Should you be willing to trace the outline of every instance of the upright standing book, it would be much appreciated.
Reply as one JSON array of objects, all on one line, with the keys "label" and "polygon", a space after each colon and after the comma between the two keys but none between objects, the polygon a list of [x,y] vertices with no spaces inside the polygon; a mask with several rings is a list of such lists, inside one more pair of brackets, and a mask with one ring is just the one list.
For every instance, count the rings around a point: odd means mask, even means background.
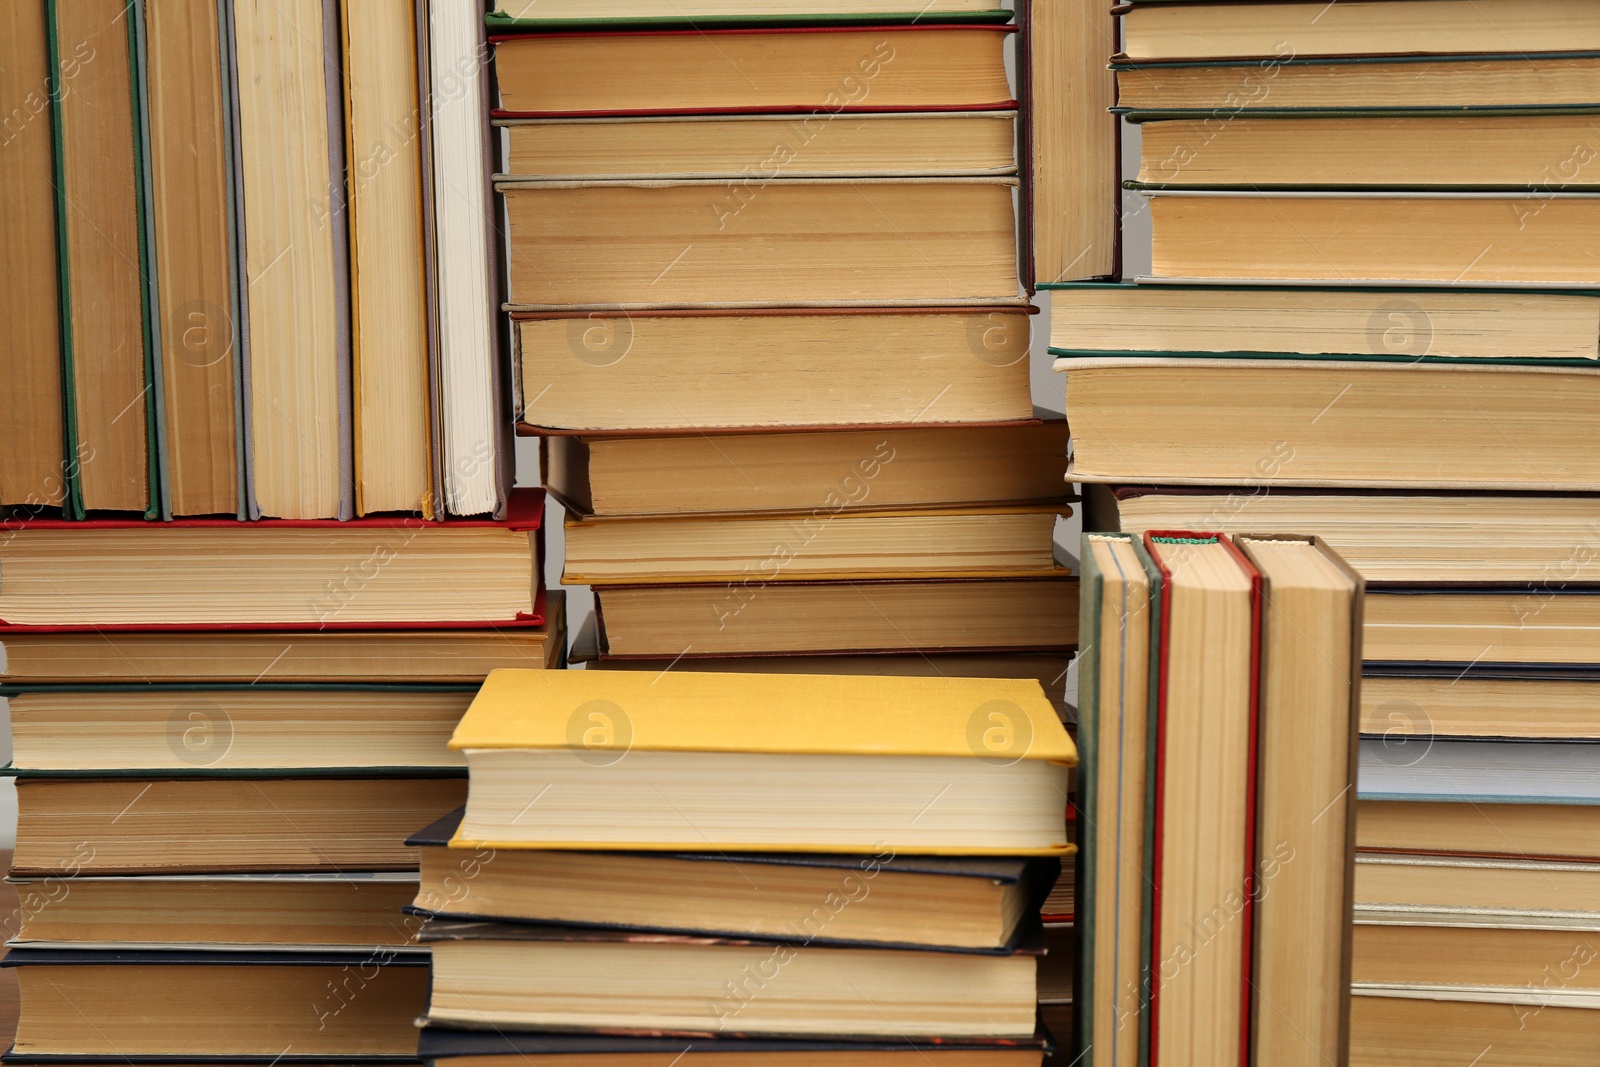
[{"label": "upright standing book", "polygon": [[146,281],[148,269],[135,25],[141,5],[119,0],[51,0],[47,5],[54,82],[61,85],[71,68],[70,91],[53,92],[56,155],[55,172],[68,448],[75,455],[68,476],[71,510],[78,519],[87,511],[158,513],[151,324]]},{"label": "upright standing book", "polygon": [[1239,535],[1234,543],[1261,575],[1262,601],[1257,754],[1256,864],[1250,891],[1254,899],[1254,956],[1250,992],[1252,1000],[1251,1062],[1258,1067],[1304,1067],[1347,1062],[1349,1051],[1349,999],[1354,872],[1356,752],[1360,715],[1363,579],[1316,537]]},{"label": "upright standing book", "polygon": [[241,0],[231,6],[238,110],[245,273],[247,288],[248,400],[253,471],[252,516],[290,519],[351,518],[353,514],[350,348],[343,122],[338,74],[338,12],[335,0]]},{"label": "upright standing book", "polygon": [[419,35],[427,40],[425,71],[429,86],[426,129],[431,142],[424,146],[424,172],[430,179],[429,241],[433,251],[430,278],[439,305],[430,343],[436,350],[438,414],[435,430],[444,507],[452,515],[502,514],[511,481],[510,429],[503,417],[505,389],[500,364],[503,343],[497,320],[501,298],[498,274],[503,239],[489,184],[497,153],[491,146],[487,114],[490,55],[481,5],[453,0],[426,0],[426,19],[419,19]]},{"label": "upright standing book", "polygon": [[177,0],[143,5],[142,37],[150,194],[149,222],[159,406],[161,497],[164,516],[244,515],[245,487],[237,261],[238,242],[233,193],[234,168],[231,76],[228,60],[226,9],[218,0]]},{"label": "upright standing book", "polygon": [[81,45],[52,64],[50,24],[42,5],[34,3],[0,5],[0,107],[7,117],[0,135],[0,184],[7,192],[0,200],[0,273],[7,281],[0,289],[0,392],[7,400],[0,408],[0,506],[57,507],[66,501],[68,467],[62,396],[60,279],[57,260],[50,87],[80,73],[86,56]]},{"label": "upright standing book", "polygon": [[1030,0],[1024,24],[1024,96],[1028,105],[1027,154],[1031,167],[1027,201],[1031,223],[1026,241],[1031,255],[1025,269],[1041,287],[1072,280],[1113,276],[1119,272],[1120,174],[1119,123],[1111,111],[1115,101],[1115,81],[1107,62],[1116,51],[1117,26],[1106,0]]},{"label": "upright standing book", "polygon": [[1248,1061],[1255,864],[1255,775],[1261,588],[1260,575],[1228,540],[1208,533],[1149,533],[1144,541],[1161,574],[1161,623],[1154,730],[1151,848],[1149,1059],[1151,1067],[1243,1067]]},{"label": "upright standing book", "polygon": [[1114,1067],[1138,1062],[1153,976],[1147,964],[1149,790],[1154,783],[1148,759],[1156,739],[1152,729],[1161,629],[1162,575],[1139,539],[1125,534],[1085,534],[1082,555],[1078,740],[1084,761],[1079,780],[1080,850],[1076,922],[1084,964],[1075,997],[1075,1041],[1085,1056],[1086,1067]]},{"label": "upright standing book", "polygon": [[356,509],[359,514],[420,511],[432,518],[433,509],[427,298],[420,127],[422,111],[418,71],[415,14],[410,3],[399,0],[346,0],[342,7],[345,132],[348,162],[351,318]]}]

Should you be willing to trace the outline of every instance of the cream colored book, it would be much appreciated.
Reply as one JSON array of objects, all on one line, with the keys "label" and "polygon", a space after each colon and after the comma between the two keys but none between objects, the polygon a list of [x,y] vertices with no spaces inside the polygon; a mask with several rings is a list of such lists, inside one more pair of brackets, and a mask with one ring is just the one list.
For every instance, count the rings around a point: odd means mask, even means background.
[{"label": "cream colored book", "polygon": [[1308,0],[1262,5],[1223,2],[1133,3],[1124,15],[1124,49],[1129,59],[1162,61],[1219,58],[1344,57],[1362,55],[1514,54],[1593,51],[1600,47],[1600,12],[1583,0],[1370,0],[1332,5]]},{"label": "cream colored book", "polygon": [[1139,533],[1163,529],[1184,529],[1213,524],[1225,531],[1291,532],[1312,528],[1371,582],[1450,583],[1464,581],[1496,581],[1510,585],[1539,582],[1558,570],[1570,580],[1591,581],[1600,576],[1600,559],[1573,552],[1573,546],[1587,543],[1600,497],[1552,493],[1311,491],[1268,484],[1233,487],[1158,487],[1095,485],[1084,489],[1085,521],[1093,528]]},{"label": "cream colored book", "polygon": [[1012,305],[980,308],[751,310],[747,312],[634,312],[611,310],[516,315],[512,323],[514,358],[520,372],[518,420],[525,426],[564,431],[630,431],[871,426],[922,423],[964,424],[1018,422],[1034,418],[1029,378],[1030,309]]},{"label": "cream colored book", "polygon": [[1028,9],[1030,131],[1032,142],[1032,275],[1039,284],[1112,276],[1117,272],[1120,190],[1119,151],[1120,124],[1110,110],[1115,104],[1115,78],[1108,61],[1118,50],[1118,26],[1107,0],[1036,0]]},{"label": "cream colored book", "polygon": [[1600,474],[1588,414],[1600,397],[1600,378],[1581,368],[1531,365],[1427,364],[1325,360],[1173,358],[1162,355],[1059,358],[1054,366],[1067,374],[1067,414],[1074,430],[1072,480],[1083,482],[1238,486],[1576,491],[1600,490]]},{"label": "cream colored book", "polygon": [[420,119],[424,112],[418,84],[415,15],[411,5],[384,0],[346,0],[341,9],[343,29],[352,331],[356,513],[421,512],[433,518],[428,322],[422,175]]},{"label": "cream colored book", "polygon": [[244,328],[248,357],[247,387],[253,516],[289,519],[350,518],[353,510],[347,238],[343,221],[344,176],[335,168],[344,146],[329,141],[339,118],[338,64],[329,58],[338,48],[337,6],[327,0],[241,0],[232,7],[239,135],[238,156],[247,316]]},{"label": "cream colored book", "polygon": [[495,120],[507,131],[509,155],[503,179],[724,178],[752,191],[765,181],[785,177],[894,177],[1016,174],[1016,111],[895,112],[806,115],[735,114],[671,116],[515,118]]},{"label": "cream colored book", "polygon": [[1010,576],[1054,573],[1053,536],[1057,521],[1071,510],[1044,506],[823,514],[751,514],[702,519],[688,516],[658,519],[567,519],[565,584],[599,585],[742,581],[756,574],[769,581]]},{"label": "cream colored book", "polygon": [[1000,426],[900,426],[768,433],[549,436],[542,439],[543,467],[547,486],[575,511],[596,516],[697,515],[751,512],[874,509],[983,504],[1065,502],[1068,428],[1058,417],[1041,423]]},{"label": "cream colored book", "polygon": [[1260,573],[1262,589],[1255,796],[1256,867],[1250,891],[1254,897],[1251,1058],[1256,1067],[1312,1067],[1348,1056],[1349,1006],[1344,992],[1351,980],[1350,924],[1354,899],[1352,858],[1354,845],[1364,582],[1340,558],[1314,537],[1240,535],[1234,542]]},{"label": "cream colored book", "polygon": [[[712,307],[801,306],[990,306],[1007,302],[1022,306],[1017,271],[1016,178],[847,179],[800,178],[770,182],[749,198],[720,180],[657,182],[497,182],[504,199],[511,244],[508,310]],[[596,232],[614,233],[614,239],[595,241]]]}]

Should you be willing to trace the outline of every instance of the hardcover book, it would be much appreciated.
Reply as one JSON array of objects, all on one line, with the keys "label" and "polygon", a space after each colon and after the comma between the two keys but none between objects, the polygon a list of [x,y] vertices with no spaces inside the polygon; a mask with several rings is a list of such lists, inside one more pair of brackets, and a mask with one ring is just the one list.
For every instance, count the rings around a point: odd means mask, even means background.
[{"label": "hardcover book", "polygon": [[[1069,851],[1064,820],[1067,773],[1077,760],[1074,746],[1036,681],[667,673],[654,679],[638,672],[506,671],[491,674],[449,743],[466,754],[472,786],[455,847],[683,850],[704,849],[865,853],[884,848],[942,855],[1051,855]],[[941,799],[911,822],[935,792]]]},{"label": "hardcover book", "polygon": [[887,849],[869,856],[804,853],[645,852],[544,850],[495,851],[449,848],[463,815],[457,810],[407,840],[421,851],[422,875],[412,912],[447,919],[534,923],[779,940],[798,944],[915,947],[1007,954],[1036,932],[1038,910],[1061,868],[1057,858],[983,858],[900,856]]},{"label": "hardcover book", "polygon": [[1000,1067],[1004,1065],[1039,1065],[1056,1046],[1042,1024],[1032,1038],[959,1042],[908,1039],[892,1043],[831,1039],[768,1039],[735,1035],[691,1038],[489,1030],[458,1030],[428,1024],[420,1030],[419,1055],[430,1062],[451,1064],[455,1067],[494,1067],[510,1056],[535,1062],[614,1064],[618,1067],[654,1067],[676,1056],[686,1065],[732,1063],[777,1067],[794,1062],[797,1057],[892,1067],[905,1061],[908,1055],[937,1064],[947,1061],[960,1067]]},{"label": "hardcover book", "polygon": [[0,964],[15,971],[26,1007],[6,1063],[62,1064],[144,1057],[170,1062],[305,1063],[340,1062],[402,1064],[414,1062],[416,1036],[412,1021],[426,1003],[427,958],[413,954],[358,952],[304,954],[261,951],[220,954],[173,951],[128,952],[16,948]]},{"label": "hardcover book", "polygon": [[[563,927],[453,922],[437,919],[426,922],[417,936],[431,950],[434,979],[427,1014],[427,1023],[473,1029],[531,1029],[599,1031],[639,1036],[741,1034],[753,1036],[903,1041],[910,1039],[1027,1041],[1036,1031],[1038,957],[1045,947],[1036,940],[1005,956],[880,948],[816,947],[806,951],[785,943]],[[782,981],[766,980],[757,988],[728,987],[726,976],[769,971],[781,966]]]},{"label": "hardcover book", "polygon": [[[540,621],[540,530],[544,507],[543,493],[534,489],[520,494],[507,521],[454,520],[433,523],[412,517],[376,517],[345,523],[325,520],[240,522],[196,519],[155,526],[134,520],[78,523],[38,519],[0,523],[0,563],[7,575],[0,597],[0,628],[104,629],[365,629],[468,626],[488,623],[535,625]],[[240,566],[241,557],[251,557],[254,566]]]}]

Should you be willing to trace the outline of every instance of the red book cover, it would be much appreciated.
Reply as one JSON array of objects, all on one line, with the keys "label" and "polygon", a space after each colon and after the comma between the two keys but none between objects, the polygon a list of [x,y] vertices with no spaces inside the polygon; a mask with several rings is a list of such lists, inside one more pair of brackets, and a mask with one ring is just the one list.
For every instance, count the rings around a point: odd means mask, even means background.
[{"label": "red book cover", "polygon": [[1255,896],[1257,741],[1258,737],[1262,598],[1262,576],[1226,535],[1214,532],[1156,530],[1145,533],[1145,546],[1161,572],[1161,644],[1158,661],[1155,736],[1156,740],[1154,800],[1151,831],[1156,845],[1152,850],[1151,878],[1149,1024],[1149,1067],[1158,1067],[1158,1041],[1161,958],[1161,907],[1163,887],[1163,853],[1160,846],[1164,823],[1164,781],[1167,762],[1166,719],[1170,678],[1168,655],[1172,610],[1172,571],[1154,544],[1160,539],[1214,541],[1222,544],[1249,579],[1251,600],[1248,764],[1243,884],[1241,988],[1241,1067],[1250,1067],[1254,900]]},{"label": "red book cover", "polygon": [[[161,524],[133,518],[75,521],[50,518],[26,518],[0,522],[0,594],[4,588],[7,545],[28,531],[59,531],[88,534],[99,531],[118,530],[156,531],[205,529],[218,531],[218,538],[239,558],[241,567],[247,567],[252,550],[252,540],[267,532],[298,530],[329,532],[392,531],[415,532],[460,529],[496,529],[535,536],[538,560],[543,561],[543,527],[545,492],[526,488],[512,491],[504,520],[464,519],[427,520],[411,515],[369,517],[355,520],[262,520],[247,522],[223,518],[183,519]],[[0,633],[128,631],[155,632],[261,631],[277,632],[493,629],[537,627],[544,623],[546,597],[541,575],[536,575],[537,587],[531,611],[519,612],[515,618],[491,620],[449,620],[431,619],[411,621],[356,620],[352,621],[229,622],[97,624],[14,624],[0,617]]]}]

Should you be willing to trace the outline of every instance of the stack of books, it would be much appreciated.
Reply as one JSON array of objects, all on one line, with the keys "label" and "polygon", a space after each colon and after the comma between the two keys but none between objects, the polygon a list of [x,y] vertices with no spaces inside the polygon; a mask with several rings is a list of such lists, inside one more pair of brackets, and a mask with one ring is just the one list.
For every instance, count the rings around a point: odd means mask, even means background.
[{"label": "stack of books", "polygon": [[[580,1055],[622,1064],[725,1055],[737,1061],[900,1063],[908,1057],[955,1064],[1040,1064],[1051,1041],[1036,1019],[1043,945],[1036,913],[1070,846],[1062,809],[1075,749],[1036,681],[999,680],[616,672],[507,672],[491,674],[449,743],[467,762],[471,785],[465,809],[413,839],[423,849],[419,939],[433,949],[433,976],[420,1052],[426,1060],[467,1063],[510,1055],[565,1063]],[[980,735],[998,714],[1010,740],[998,754]]]},{"label": "stack of books", "polygon": [[1078,1015],[1083,1062],[1097,1067],[1125,1062],[1282,1065],[1349,1063],[1350,930],[1362,596],[1362,579],[1316,538],[1160,531],[1147,535],[1084,535],[1083,660],[1078,678],[1083,751],[1082,980],[1088,993]]},{"label": "stack of books", "polygon": [[512,472],[487,203],[487,129],[480,84],[482,20],[471,4],[361,0],[46,0],[8,5],[0,26],[0,97],[6,101],[2,271],[11,281],[0,295],[0,392],[7,398],[0,463],[0,508],[87,514],[312,519],[391,513],[469,516],[503,513]]},{"label": "stack of books", "polygon": [[538,576],[540,493],[515,498],[509,522],[372,519],[351,522],[117,521],[18,520],[0,531],[0,634],[5,651],[0,688],[10,707],[19,818],[11,878],[18,883],[20,925],[6,961],[21,986],[21,1018],[10,1060],[138,1062],[185,1056],[269,1061],[284,1054],[354,1062],[415,1059],[414,1017],[424,1007],[428,963],[399,909],[416,895],[417,854],[404,837],[465,799],[465,762],[446,743],[482,679],[496,666],[560,667],[565,640],[561,599],[541,592]]},{"label": "stack of books", "polygon": [[[1058,686],[1075,633],[1071,582],[1053,555],[1053,529],[1065,509],[1065,425],[1035,418],[1028,373],[1029,310],[1018,281],[1016,106],[1005,66],[1014,13],[992,4],[941,3],[863,15],[826,3],[773,14],[762,5],[726,4],[687,23],[675,4],[633,4],[624,18],[529,3],[490,16],[499,124],[509,149],[498,180],[510,233],[509,307],[521,430],[542,435],[546,484],[568,506],[565,583],[596,587],[599,660],[640,666],[744,656],[805,657],[874,653],[841,670],[1034,676]],[[962,661],[927,661],[926,652],[963,654]]]},{"label": "stack of books", "polygon": [[1600,154],[1593,75],[1600,11],[1581,3],[1520,4],[1399,1],[1379,4],[1136,2],[1123,11],[1125,55],[1116,58],[1118,105],[1143,135],[1137,189],[1146,194],[1154,235],[1153,276],[1133,285],[1069,285],[1052,294],[1052,349],[1065,373],[1075,446],[1071,477],[1087,484],[1087,528],[1150,533],[1178,529],[1319,533],[1371,583],[1366,608],[1351,1057],[1361,1064],[1431,1058],[1533,1065],[1586,1062],[1600,1036],[1600,999],[1578,960],[1592,955],[1600,908],[1565,893],[1589,875],[1598,820],[1586,685],[1600,661],[1594,520],[1600,515],[1600,471],[1587,447],[1600,385],[1600,306],[1591,294],[1600,272],[1581,239],[1600,216],[1588,169]]},{"label": "stack of books", "polygon": [[[547,466],[556,498],[568,503],[564,582],[595,587],[599,631],[574,649],[574,657],[604,668],[726,670],[735,662],[755,671],[1034,677],[1060,699],[1074,634],[1074,585],[1053,557],[1054,532],[1063,504],[1066,428],[1048,424],[997,427],[899,428],[795,434],[548,439],[547,457],[581,454],[593,476],[582,484],[570,479],[575,465],[554,460]],[[641,463],[611,456],[653,456]]]}]

